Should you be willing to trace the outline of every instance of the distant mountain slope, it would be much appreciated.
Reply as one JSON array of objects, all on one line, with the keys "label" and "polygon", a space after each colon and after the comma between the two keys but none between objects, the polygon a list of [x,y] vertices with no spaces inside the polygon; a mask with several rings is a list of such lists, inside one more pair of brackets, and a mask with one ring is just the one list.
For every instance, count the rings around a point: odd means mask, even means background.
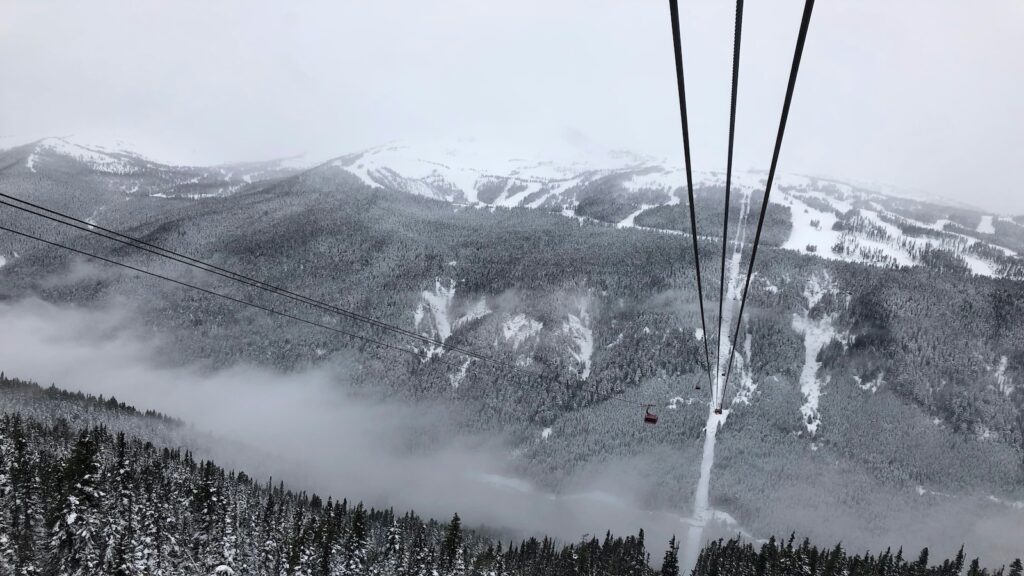
[{"label": "distant mountain slope", "polygon": [[[389,188],[440,200],[476,206],[524,207],[545,209],[630,227],[636,226],[689,232],[688,221],[678,209],[667,223],[665,207],[685,205],[685,176],[678,163],[621,153],[589,156],[564,154],[562,160],[532,161],[502,156],[471,140],[430,145],[397,143],[342,157],[331,164],[357,176],[368,186]],[[777,231],[782,247],[830,258],[888,266],[926,265],[937,260],[988,276],[1024,278],[1024,228],[1008,217],[994,215],[940,201],[888,195],[854,185],[813,177],[782,175],[776,181],[772,203],[788,212],[788,231]],[[723,173],[695,173],[695,187],[701,192],[699,233],[713,237],[722,226],[707,216],[708,210],[720,216],[721,207],[713,204],[725,182]],[[734,187],[755,193],[764,189],[765,174],[739,171],[734,178]],[[785,228],[781,216],[768,222]]]}]

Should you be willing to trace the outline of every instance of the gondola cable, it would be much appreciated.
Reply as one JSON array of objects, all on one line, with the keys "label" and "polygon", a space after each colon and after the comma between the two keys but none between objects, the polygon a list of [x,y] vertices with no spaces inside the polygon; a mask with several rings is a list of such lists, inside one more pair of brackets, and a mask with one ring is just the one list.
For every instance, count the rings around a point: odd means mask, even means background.
[{"label": "gondola cable", "polygon": [[[58,242],[45,239],[23,231],[16,230],[0,225],[0,230],[30,239],[107,263],[121,267],[210,295],[277,315],[309,325],[317,327],[388,349],[404,352],[420,358],[420,353],[415,350],[343,330],[285,312],[231,296],[125,263],[121,262],[69,246]],[[457,368],[462,369],[462,365],[435,358],[438,362]]]},{"label": "gondola cable", "polygon": [[[711,374],[708,334],[706,324],[696,222],[690,151],[689,133],[681,42],[678,5],[678,0],[669,0],[678,95],[683,143],[684,161],[689,207],[689,213],[692,235],[692,241],[698,298],[700,304],[701,324],[705,355],[705,364],[707,371],[709,384],[714,394],[714,386]],[[699,379],[695,388],[700,388]]]},{"label": "gondola cable", "polygon": [[[535,376],[543,376],[540,373],[514,366],[438,340],[384,322],[362,314],[326,303],[209,263],[103,227],[45,207],[0,192],[1,197],[29,206],[32,210],[0,199],[0,204],[64,225],[164,258],[271,293],[332,313],[339,315],[408,337],[500,367]],[[60,217],[71,222],[61,221]]]},{"label": "gondola cable", "polygon": [[[0,226],[1,230],[118,266],[237,303],[327,330],[385,348],[410,354],[422,359],[419,350],[407,348],[333,327],[314,321],[227,295],[134,266],[23,232]],[[78,230],[95,234],[99,236],[176,262],[187,263],[175,258],[161,254],[153,250],[134,245],[126,241],[97,233],[93,230],[38,213],[34,211],[0,200],[0,205],[6,205]],[[614,391],[604,395],[598,395],[590,400],[597,402],[609,400],[641,407],[654,406],[648,402],[632,401],[617,397],[622,391]],[[544,377],[540,373],[492,360],[490,364],[496,367],[508,369],[523,374]],[[460,370],[467,369],[465,365],[451,362],[435,357],[435,361]],[[174,254],[174,252],[142,241],[137,242]],[[101,230],[107,230],[95,225],[86,224]],[[127,238],[132,238],[115,232],[109,232]],[[181,258],[202,262],[185,256]],[[274,294],[283,295],[272,290],[266,290]],[[234,279],[224,274],[216,274],[227,278]],[[52,213],[60,213],[40,207]],[[192,265],[212,273],[213,271]],[[77,220],[68,215],[69,220]],[[1,192],[0,196],[9,197]]]},{"label": "gondola cable", "polygon": [[725,288],[725,271],[728,246],[728,230],[733,162],[735,129],[740,58],[743,11],[743,0],[737,0],[735,20],[732,74],[731,96],[726,175],[725,186],[725,197],[722,239],[722,248],[720,274],[718,317],[718,324],[716,342],[716,368],[715,375],[717,380],[721,385],[721,361],[723,312]]},{"label": "gondola cable", "polygon": [[719,411],[723,408],[725,398],[724,393],[729,381],[747,297],[758,247],[769,201],[770,193],[774,178],[780,153],[802,55],[813,8],[814,0],[806,0],[795,49],[792,65],[770,168],[766,182],[765,191],[754,239],[735,329],[731,345],[725,380],[720,398]]}]

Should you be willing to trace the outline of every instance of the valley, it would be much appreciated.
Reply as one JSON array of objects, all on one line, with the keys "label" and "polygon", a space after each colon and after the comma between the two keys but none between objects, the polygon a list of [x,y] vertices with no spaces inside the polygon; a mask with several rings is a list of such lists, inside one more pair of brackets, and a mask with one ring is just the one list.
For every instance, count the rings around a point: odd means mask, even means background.
[{"label": "valley", "polygon": [[[49,141],[0,151],[2,191],[366,315],[460,348],[476,350],[534,374],[504,373],[476,360],[212,278],[0,206],[0,224],[68,242],[133,265],[187,277],[209,289],[418,350],[407,355],[270,317],[1,234],[0,300],[15,308],[32,296],[77,311],[129,310],[128,321],[110,330],[160,329],[159,361],[216,370],[244,364],[298,374],[312,368],[342,371],[354,394],[403,403],[443,402],[453,413],[445,426],[460,433],[502,435],[507,477],[521,479],[543,494],[575,494],[581,477],[613,469],[629,481],[607,490],[645,510],[667,510],[692,537],[684,542],[683,561],[693,562],[708,525],[718,534],[739,529],[757,539],[788,531],[871,549],[897,541],[911,548],[931,541],[951,556],[961,541],[1007,554],[984,536],[992,514],[1018,523],[1012,503],[1024,500],[1020,340],[1024,335],[1020,274],[1024,227],[1015,218],[803,176],[783,176],[773,197],[722,417],[710,412],[710,390],[693,390],[702,378],[703,342],[693,280],[686,206],[679,171],[635,154],[529,162],[471,147],[394,145],[303,168],[275,162],[208,168],[166,166],[131,154]],[[742,173],[731,212],[726,302],[738,299],[751,230],[750,208],[761,205],[760,174]],[[701,259],[716,264],[721,253],[721,174],[703,173],[697,183]],[[640,410],[607,397],[656,405],[660,424],[642,428]],[[718,266],[706,268],[705,291],[717,295]],[[731,334],[729,305],[722,337]],[[13,363],[0,352],[0,368]]]}]

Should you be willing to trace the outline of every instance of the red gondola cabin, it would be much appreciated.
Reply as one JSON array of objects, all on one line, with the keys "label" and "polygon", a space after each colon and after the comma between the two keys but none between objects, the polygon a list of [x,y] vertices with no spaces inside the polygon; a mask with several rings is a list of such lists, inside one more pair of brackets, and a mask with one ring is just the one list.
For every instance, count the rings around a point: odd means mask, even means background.
[{"label": "red gondola cabin", "polygon": [[650,411],[653,405],[647,405],[646,410],[644,416],[644,422],[648,424],[656,424],[658,420],[658,416]]}]

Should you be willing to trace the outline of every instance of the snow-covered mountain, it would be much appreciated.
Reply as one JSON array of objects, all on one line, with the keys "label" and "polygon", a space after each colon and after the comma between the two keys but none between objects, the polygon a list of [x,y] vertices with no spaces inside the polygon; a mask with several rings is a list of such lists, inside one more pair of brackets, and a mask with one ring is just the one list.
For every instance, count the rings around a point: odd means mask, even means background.
[{"label": "snow-covered mountain", "polygon": [[[344,173],[373,188],[388,189],[469,207],[541,209],[590,222],[688,235],[690,226],[679,213],[686,207],[685,176],[679,161],[581,146],[550,145],[543,155],[529,154],[506,144],[471,139],[394,143],[343,156],[311,168],[299,160],[291,159],[207,167],[171,166],[116,147],[84,144],[67,138],[48,138],[0,153],[7,165],[31,178],[62,174],[81,186],[81,176],[88,175],[106,191],[122,195],[196,199],[234,195],[249,185],[288,176],[307,169],[323,175]],[[925,265],[960,268],[978,275],[1024,279],[1024,219],[983,212],[945,199],[932,199],[891,189],[794,174],[778,175],[771,198],[772,210],[779,217],[768,220],[779,247],[823,258],[892,267]],[[726,175],[719,171],[699,171],[694,174],[700,236],[715,238],[721,216],[720,197]],[[735,190],[758,195],[764,189],[765,172],[741,171],[734,174]]]},{"label": "snow-covered mountain", "polygon": [[71,138],[49,137],[0,152],[8,167],[17,170],[30,177],[53,175],[103,177],[106,189],[132,195],[199,198],[231,195],[249,184],[294,173],[298,168],[293,159],[286,159],[203,167],[172,165],[156,161],[121,146],[84,143]]},{"label": "snow-covered mountain", "polygon": [[[685,175],[678,162],[623,153],[563,153],[555,159],[533,160],[496,153],[471,140],[437,144],[397,143],[341,157],[327,165],[350,173],[370,187],[393,189],[438,200],[479,207],[538,208],[628,227],[663,228],[644,224],[645,216],[669,206],[685,204]],[[979,275],[1020,278],[1024,272],[1019,255],[1024,247],[1024,227],[1019,219],[986,213],[941,199],[911,198],[890,189],[885,192],[858,185],[802,175],[782,174],[776,180],[770,203],[786,210],[791,227],[781,247],[825,258],[885,266],[912,266],[941,261],[943,265],[962,266]],[[765,188],[765,172],[743,171],[734,174],[734,186],[738,191],[759,192]],[[713,196],[724,184],[724,172],[695,172],[695,187]],[[601,214],[588,209],[600,199]],[[701,235],[714,235],[714,227],[700,230]],[[698,211],[715,201],[698,202]],[[622,209],[606,211],[609,202]],[[688,226],[670,230],[689,233]]]},{"label": "snow-covered mountain", "polygon": [[[409,355],[271,317],[80,258],[28,239],[0,233],[0,305],[30,296],[87,307],[133,302],[139,327],[161,327],[161,358],[226,367],[246,362],[288,371],[303,366],[359,366],[354,382],[375,394],[452,402],[460,429],[495,430],[514,438],[516,472],[552,494],[569,486],[570,475],[614,454],[629,457],[629,476],[651,480],[637,495],[646,503],[678,509],[696,530],[718,524],[767,536],[779,526],[812,529],[801,505],[842,510],[855,521],[854,535],[838,524],[825,536],[871,547],[883,521],[916,513],[937,521],[1016,507],[1021,500],[1022,392],[1022,282],[992,281],[987,276],[1021,277],[1018,256],[1024,249],[1024,220],[818,177],[782,174],[773,191],[748,312],[738,334],[732,387],[718,393],[728,404],[719,419],[710,410],[701,353],[704,343],[727,350],[731,332],[702,331],[692,273],[685,180],[677,161],[581,149],[532,156],[475,142],[397,144],[348,155],[316,166],[278,170],[280,163],[178,168],[125,152],[67,141],[42,141],[0,152],[0,190],[368,316],[458,348],[477,351],[525,371],[502,371],[445,349],[311,310],[202,275],[193,279],[243,300],[255,299],[357,333],[408,346]],[[184,276],[198,272],[0,206],[0,223],[148,269]],[[727,264],[727,302],[738,300],[765,174],[737,173]],[[724,174],[704,171],[695,177],[698,233],[712,263],[704,278],[715,283]],[[640,427],[641,404],[650,403],[661,419],[656,427]],[[722,312],[728,328],[737,313],[728,305]]]}]

